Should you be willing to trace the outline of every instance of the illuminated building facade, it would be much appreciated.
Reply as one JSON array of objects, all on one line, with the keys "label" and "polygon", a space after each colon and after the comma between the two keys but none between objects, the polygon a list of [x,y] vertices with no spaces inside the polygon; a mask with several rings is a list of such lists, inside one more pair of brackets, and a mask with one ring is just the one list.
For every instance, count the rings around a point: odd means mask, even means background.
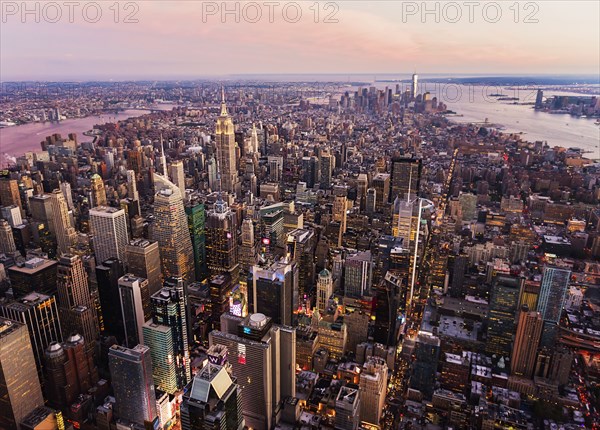
[{"label": "illuminated building facade", "polygon": [[181,193],[176,185],[156,173],[154,177],[156,190],[154,205],[154,221],[151,227],[151,238],[158,242],[164,275],[168,277],[181,277],[187,282],[193,282],[195,277],[194,268],[194,254]]}]

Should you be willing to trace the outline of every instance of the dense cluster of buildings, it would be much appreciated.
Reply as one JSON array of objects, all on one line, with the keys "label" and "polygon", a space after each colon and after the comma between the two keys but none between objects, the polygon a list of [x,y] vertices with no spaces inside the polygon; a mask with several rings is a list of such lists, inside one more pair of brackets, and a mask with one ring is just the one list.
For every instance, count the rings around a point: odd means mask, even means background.
[{"label": "dense cluster of buildings", "polygon": [[292,92],[270,93],[250,84],[227,92],[215,85],[197,90],[212,103],[160,112],[100,126],[97,138],[80,143],[78,135],[46,137],[41,150],[24,154],[0,178],[0,429],[228,429],[549,428],[574,428],[599,422],[597,385],[600,371],[600,168],[576,149],[553,148],[480,126],[453,124],[444,117],[445,107],[427,94],[417,94],[417,76],[408,90],[365,88],[322,99]]}]

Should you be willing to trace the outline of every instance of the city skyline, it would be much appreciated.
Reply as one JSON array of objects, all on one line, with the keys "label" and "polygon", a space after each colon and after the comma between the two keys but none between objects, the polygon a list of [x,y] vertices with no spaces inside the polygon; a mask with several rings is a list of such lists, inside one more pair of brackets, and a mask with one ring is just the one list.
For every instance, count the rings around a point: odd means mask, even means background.
[{"label": "city skyline", "polygon": [[[94,16],[86,3],[71,12],[60,5],[56,11],[40,7],[37,17],[19,8],[15,12],[3,3],[0,49],[4,58],[0,67],[0,80],[68,80],[187,79],[244,74],[348,74],[395,73],[399,70],[454,74],[544,74],[551,70],[553,74],[597,74],[600,63],[600,35],[596,21],[600,8],[597,2],[576,1],[566,12],[559,2],[518,3],[518,7],[500,3],[499,9],[491,8],[486,1],[470,9],[466,3],[454,2],[457,7],[450,7],[444,2],[431,3],[431,11],[414,2],[353,2],[305,3],[280,2],[281,9],[270,10],[261,2],[231,2],[232,14],[213,2],[179,2],[169,2],[133,2],[135,8],[125,10],[122,2],[117,10],[103,4]],[[42,40],[52,40],[52,50],[45,44]],[[223,61],[223,52],[229,53]]]}]

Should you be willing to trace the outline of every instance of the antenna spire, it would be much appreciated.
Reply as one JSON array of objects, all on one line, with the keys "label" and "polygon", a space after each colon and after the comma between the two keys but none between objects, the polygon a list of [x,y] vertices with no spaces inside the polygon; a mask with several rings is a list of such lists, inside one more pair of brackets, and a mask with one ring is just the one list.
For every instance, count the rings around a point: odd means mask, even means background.
[{"label": "antenna spire", "polygon": [[225,94],[224,87],[225,86],[221,85],[221,116],[228,116],[228,114],[225,99]]},{"label": "antenna spire", "polygon": [[163,174],[165,178],[168,178],[167,172],[166,159],[164,152],[164,147],[163,136],[161,132],[160,136],[161,152],[161,161],[163,169]]}]

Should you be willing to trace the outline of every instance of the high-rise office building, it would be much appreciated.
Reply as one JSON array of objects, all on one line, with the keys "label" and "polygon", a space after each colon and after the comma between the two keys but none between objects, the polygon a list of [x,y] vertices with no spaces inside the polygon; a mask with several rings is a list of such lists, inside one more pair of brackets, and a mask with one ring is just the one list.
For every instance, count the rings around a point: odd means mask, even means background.
[{"label": "high-rise office building", "polygon": [[107,199],[106,192],[103,179],[98,174],[94,174],[90,179],[90,185],[91,203],[90,207],[107,206]]},{"label": "high-rise office building", "polygon": [[103,328],[103,335],[108,336],[114,336],[120,344],[123,342],[125,337],[124,328],[121,311],[118,281],[123,275],[123,270],[121,262],[116,258],[111,258],[99,264],[96,268],[96,274],[101,310],[101,316],[102,320],[101,325]]},{"label": "high-rise office building", "polygon": [[390,174],[384,173],[379,173],[373,178],[372,185],[375,190],[376,201],[375,204],[375,210],[380,213],[383,213],[385,207],[388,202],[389,195],[390,191]]},{"label": "high-rise office building", "polygon": [[29,205],[31,213],[33,220],[47,225],[48,229],[51,234],[55,234],[55,230],[53,222],[52,202],[52,198],[50,194],[38,194],[40,195],[35,195],[29,198]]},{"label": "high-rise office building", "polygon": [[30,413],[38,407],[43,406],[44,402],[27,327],[23,324],[9,319],[0,318],[0,428],[8,430],[19,430],[21,421]]},{"label": "high-rise office building", "polygon": [[129,241],[127,224],[128,220],[127,215],[124,210],[105,206],[99,206],[89,210],[90,226],[93,237],[94,251],[97,261],[104,261],[110,258],[117,258],[123,262],[125,258],[125,248]]},{"label": "high-rise office building", "polygon": [[0,316],[9,319],[19,322],[27,326],[29,334],[36,365],[41,377],[42,374],[44,352],[51,342],[59,342],[63,339],[59,317],[58,307],[54,296],[49,296],[39,293],[34,292],[14,301],[0,304]]},{"label": "high-rise office building", "polygon": [[73,334],[63,343],[53,342],[46,348],[44,356],[44,379],[45,383],[44,387],[50,406],[60,409],[66,409],[76,402],[79,395],[86,394],[98,380],[97,372],[92,353],[85,345],[85,339],[79,334]]},{"label": "high-rise office building", "polygon": [[194,254],[184,207],[182,195],[178,187],[160,175],[156,174],[154,176],[156,191],[154,205],[154,221],[151,227],[151,239],[158,241],[164,276],[181,277],[187,282],[194,282]]},{"label": "high-rise office building", "polygon": [[359,382],[360,394],[360,420],[375,425],[379,425],[384,409],[387,390],[387,385],[388,367],[384,359],[375,356],[371,356],[364,365],[361,373]]},{"label": "high-rise office building", "polygon": [[235,129],[232,119],[228,113],[223,90],[221,105],[221,111],[216,123],[215,138],[215,142],[218,164],[218,168],[220,173],[222,190],[231,193],[235,193],[238,182],[238,178],[236,154]]},{"label": "high-rise office building", "polygon": [[165,281],[165,286],[151,297],[151,301],[153,314],[153,323],[162,325],[169,326],[172,332],[173,352],[173,359],[176,365],[177,377],[177,384],[178,388],[182,388],[189,383],[191,375],[191,368],[188,337],[186,313],[186,302],[184,294],[184,281],[180,278],[167,278]]},{"label": "high-rise office building", "polygon": [[133,239],[125,248],[125,264],[128,272],[136,276],[147,279],[148,283],[148,288],[150,295],[155,293],[162,288],[162,282],[161,263],[158,242],[144,239]]},{"label": "high-rise office building", "polygon": [[5,219],[0,219],[0,253],[10,254],[16,252],[17,250],[15,243],[13,233],[10,225]]},{"label": "high-rise office building", "polygon": [[419,196],[420,183],[422,168],[422,160],[417,158],[392,158],[391,163],[391,179],[389,201],[391,204],[397,196],[401,199],[406,199],[409,193],[413,196]]},{"label": "high-rise office building", "polygon": [[344,430],[358,430],[360,422],[361,399],[360,392],[357,386],[352,384],[349,384],[340,388],[335,401],[335,429]]},{"label": "high-rise office building", "polygon": [[52,205],[52,212],[53,224],[55,229],[57,242],[57,254],[68,253],[70,252],[70,248],[74,245],[76,237],[76,231],[74,227],[64,195],[58,188],[51,193]]},{"label": "high-rise office building", "polygon": [[553,347],[556,338],[558,325],[561,317],[570,280],[571,272],[569,269],[547,265],[543,269],[537,310],[542,314],[544,324],[542,338],[542,345],[549,348]]},{"label": "high-rise office building", "polygon": [[54,295],[56,291],[57,268],[58,264],[56,260],[52,260],[36,257],[27,260],[24,264],[15,265],[8,268],[7,272],[10,279],[14,298],[20,298],[34,291],[48,295]]},{"label": "high-rise office building", "polygon": [[320,187],[323,189],[327,189],[331,187],[331,183],[332,175],[335,165],[335,159],[329,151],[325,151],[321,153],[319,162],[321,175],[320,176]]},{"label": "high-rise office building", "polygon": [[410,382],[410,387],[419,390],[425,398],[430,399],[433,393],[434,387],[433,381],[435,380],[440,352],[440,339],[432,334],[422,331],[418,333],[417,340],[415,344],[414,354],[416,358],[412,371]]},{"label": "high-rise office building", "polygon": [[185,176],[183,162],[181,161],[174,161],[169,166],[169,174],[171,182],[176,185],[179,189],[181,193],[182,197],[185,197]]},{"label": "high-rise office building", "polygon": [[491,295],[489,307],[489,319],[487,335],[486,352],[506,357],[510,355],[512,340],[515,330],[515,321],[518,304],[521,279],[503,275],[498,275],[492,285]]},{"label": "high-rise office building", "polygon": [[247,283],[252,286],[249,303],[251,312],[256,313],[262,313],[269,316],[275,324],[294,325],[295,315],[298,305],[298,267],[296,263],[289,263],[285,260],[262,266],[253,266]]},{"label": "high-rise office building", "polygon": [[377,208],[377,190],[374,188],[369,188],[366,190],[365,207],[365,212],[368,214],[373,214],[376,212]]},{"label": "high-rise office building", "polygon": [[542,274],[542,278],[537,310],[542,314],[543,320],[554,323],[559,323],[570,279],[571,271],[564,268],[549,266],[544,266]]},{"label": "high-rise office building", "polygon": [[209,336],[210,345],[222,345],[226,347],[233,374],[242,388],[243,414],[248,427],[264,430],[272,428],[274,424],[275,411],[279,409],[282,400],[288,396],[295,396],[295,360],[296,352],[295,329],[276,326],[272,324],[272,320],[263,314],[252,314],[243,319],[229,315],[221,317],[230,322],[222,322],[222,331],[212,331]]},{"label": "high-rise office building", "polygon": [[87,274],[82,261],[78,255],[65,254],[60,258],[57,273],[57,292],[58,306],[61,313],[61,320],[64,337],[69,336],[74,333],[81,333],[88,344],[92,349],[99,333],[99,324],[93,299],[88,285]]},{"label": "high-rise office building", "polygon": [[60,183],[59,187],[65,199],[65,201],[69,210],[71,211],[74,209],[74,205],[72,195],[71,184],[68,182],[63,182],[65,181],[61,182]]},{"label": "high-rise office building", "polygon": [[328,306],[329,300],[333,294],[333,277],[330,271],[324,268],[318,275],[317,284],[317,298],[316,307],[320,312],[324,312]]},{"label": "high-rise office building", "polygon": [[297,263],[299,268],[298,296],[300,301],[303,301],[313,289],[315,285],[315,276],[316,272],[315,257],[314,259],[316,246],[315,233],[312,229],[297,228],[289,232],[287,236],[286,249],[286,255],[289,260]]},{"label": "high-rise office building", "polygon": [[342,234],[346,233],[347,213],[347,197],[344,195],[338,195],[334,197],[333,207],[332,209],[333,221],[341,223],[340,224],[341,235]]},{"label": "high-rise office building", "polygon": [[156,395],[152,375],[152,362],[149,347],[142,345],[138,345],[131,349],[114,344],[109,351],[109,365],[115,400],[115,413],[117,417],[128,422],[142,425],[153,422],[157,417]]},{"label": "high-rise office building", "polygon": [[411,99],[413,100],[417,97],[418,91],[418,76],[415,72],[412,76],[411,84],[410,95]]},{"label": "high-rise office building", "polygon": [[143,324],[151,317],[150,302],[150,296],[148,286],[148,280],[131,274],[126,274],[118,280],[121,311],[125,334],[125,346],[131,348],[143,341]]},{"label": "high-rise office building", "polygon": [[234,273],[238,268],[238,254],[237,225],[236,214],[228,206],[226,202],[219,197],[212,210],[209,210],[206,222],[206,251],[208,267],[212,274],[227,272]]},{"label": "high-rise office building", "polygon": [[302,180],[308,188],[313,188],[315,185],[315,183],[318,183],[320,179],[319,174],[319,162],[317,158],[313,156],[309,157],[303,157],[301,161],[302,171]]},{"label": "high-rise office building", "polygon": [[143,327],[143,344],[149,347],[152,359],[154,384],[157,389],[170,394],[174,394],[178,390],[177,377],[177,368],[175,360],[173,359],[175,350],[174,345],[173,329],[167,325],[157,324],[152,321],[147,321]]},{"label": "high-rise office building", "polygon": [[206,218],[206,212],[204,203],[200,203],[196,201],[193,201],[186,204],[185,208],[194,256],[195,279],[198,281],[205,279],[207,275],[206,244],[206,234],[205,230]]},{"label": "high-rise office building", "polygon": [[0,179],[0,206],[9,206],[14,205],[18,207],[22,210],[23,208],[17,180],[11,179]]},{"label": "high-rise office building", "polygon": [[9,206],[5,206],[1,208],[0,213],[1,218],[7,220],[10,226],[14,228],[22,224],[23,224],[23,220],[20,208],[14,204]]},{"label": "high-rise office building", "polygon": [[241,231],[241,243],[239,249],[239,261],[241,270],[246,274],[250,272],[252,267],[256,264],[258,259],[257,248],[257,242],[255,237],[254,224],[251,218],[247,218],[242,222]]},{"label": "high-rise office building", "polygon": [[526,304],[520,311],[512,354],[511,365],[511,370],[513,374],[530,378],[534,372],[537,354],[543,326],[543,320],[540,312],[530,311]]},{"label": "high-rise office building", "polygon": [[181,430],[203,430],[209,428],[240,430],[244,429],[244,420],[242,412],[242,391],[240,387],[223,366],[209,362],[194,377],[188,386],[181,407]]},{"label": "high-rise office building", "polygon": [[370,251],[364,251],[346,257],[344,267],[344,295],[350,297],[361,297],[370,292],[372,281],[372,273],[373,263],[371,253]]}]

